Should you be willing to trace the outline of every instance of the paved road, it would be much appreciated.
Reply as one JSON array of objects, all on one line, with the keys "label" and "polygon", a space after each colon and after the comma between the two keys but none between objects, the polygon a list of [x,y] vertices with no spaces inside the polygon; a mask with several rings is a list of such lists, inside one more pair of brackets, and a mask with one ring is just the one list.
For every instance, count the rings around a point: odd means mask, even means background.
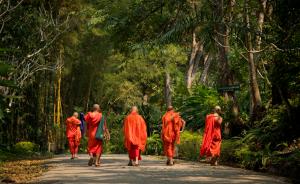
[{"label": "paved road", "polygon": [[181,183],[190,184],[194,183],[221,184],[230,183],[247,184],[260,184],[264,183],[271,184],[279,184],[288,183],[288,180],[283,178],[250,171],[232,167],[222,166],[213,167],[207,164],[183,161],[180,160],[175,166],[165,166],[165,161],[153,156],[144,156],[140,167],[131,167],[127,166],[127,155],[104,155],[102,158],[102,163],[101,167],[87,167],[88,156],[82,154],[78,160],[71,160],[65,155],[61,155],[49,160],[49,164],[56,165],[38,179],[36,183],[49,184],[67,184],[86,183],[90,184],[109,183],[121,183],[125,184],[130,183],[155,184],[161,184],[170,183],[174,184]]}]

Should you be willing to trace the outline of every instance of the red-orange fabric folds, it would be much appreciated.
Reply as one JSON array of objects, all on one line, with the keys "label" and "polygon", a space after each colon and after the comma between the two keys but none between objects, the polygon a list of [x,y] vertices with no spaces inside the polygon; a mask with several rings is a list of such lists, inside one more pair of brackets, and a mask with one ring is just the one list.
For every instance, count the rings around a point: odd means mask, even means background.
[{"label": "red-orange fabric folds", "polygon": [[180,130],[182,126],[182,123],[180,115],[172,110],[169,111],[168,110],[162,118],[162,135],[161,135],[164,147],[164,151],[165,155],[169,157],[173,157],[174,155],[174,150],[175,146],[174,145],[175,143],[179,144],[180,142]]},{"label": "red-orange fabric folds", "polygon": [[123,129],[124,133],[124,139],[125,137],[124,144],[130,154],[130,150],[139,150],[144,151],[145,149],[147,138],[147,131],[146,124],[143,118],[136,112],[132,112],[125,118],[124,123]]},{"label": "red-orange fabric folds", "polygon": [[66,134],[68,139],[69,145],[70,150],[71,154],[76,154],[78,152],[78,148],[80,141],[81,135],[80,126],[79,128],[80,122],[80,120],[73,116],[68,118],[67,117],[66,124]]},{"label": "red-orange fabric folds", "polygon": [[132,145],[131,148],[132,149],[128,151],[129,155],[129,158],[132,160],[134,160],[137,156],[139,161],[140,159],[141,161],[140,151],[138,146],[134,145]]},{"label": "red-orange fabric folds", "polygon": [[[102,153],[102,141],[95,138],[96,132],[99,124],[102,117],[102,113],[96,112],[88,112],[85,116],[85,120],[87,124],[87,128],[88,144],[88,153],[92,154],[96,154],[98,155]],[[104,126],[106,127],[106,122]]]},{"label": "red-orange fabric folds", "polygon": [[221,140],[221,127],[220,123],[221,121],[222,123],[222,119],[219,120],[220,122],[217,122],[217,116],[214,115],[214,114],[210,114],[206,116],[205,127],[202,144],[200,151],[200,156],[206,156],[210,157],[210,156],[214,157],[216,156],[220,156]]}]

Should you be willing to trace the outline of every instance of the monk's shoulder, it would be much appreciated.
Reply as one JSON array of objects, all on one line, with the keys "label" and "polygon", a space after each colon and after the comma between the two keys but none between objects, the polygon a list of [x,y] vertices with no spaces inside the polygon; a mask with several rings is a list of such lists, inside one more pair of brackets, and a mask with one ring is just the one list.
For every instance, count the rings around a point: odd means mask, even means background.
[{"label": "monk's shoulder", "polygon": [[69,123],[70,122],[72,117],[68,117],[66,120],[66,123]]},{"label": "monk's shoulder", "polygon": [[130,114],[128,115],[124,118],[124,122],[128,122],[131,118],[131,115]]},{"label": "monk's shoulder", "polygon": [[176,112],[174,112],[174,116],[176,117],[180,117],[180,113]]},{"label": "monk's shoulder", "polygon": [[87,112],[86,117],[90,117],[91,116],[91,112]]},{"label": "monk's shoulder", "polygon": [[164,119],[168,116],[168,112],[167,112],[163,115],[162,119]]}]

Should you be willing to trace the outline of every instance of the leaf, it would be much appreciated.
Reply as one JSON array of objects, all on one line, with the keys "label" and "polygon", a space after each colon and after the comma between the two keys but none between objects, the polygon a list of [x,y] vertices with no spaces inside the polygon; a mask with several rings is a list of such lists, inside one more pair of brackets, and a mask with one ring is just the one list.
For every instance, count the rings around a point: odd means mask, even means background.
[{"label": "leaf", "polygon": [[18,87],[13,81],[9,80],[0,80],[0,86],[8,87],[13,88],[18,88]]},{"label": "leaf", "polygon": [[4,63],[0,61],[0,76],[6,76],[12,71],[13,67],[11,65]]}]

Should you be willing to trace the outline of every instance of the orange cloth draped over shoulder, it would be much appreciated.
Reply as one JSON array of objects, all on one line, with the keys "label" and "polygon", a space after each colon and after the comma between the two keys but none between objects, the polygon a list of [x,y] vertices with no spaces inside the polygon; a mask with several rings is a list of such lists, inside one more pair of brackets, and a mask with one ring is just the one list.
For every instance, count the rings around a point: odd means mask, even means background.
[{"label": "orange cloth draped over shoulder", "polygon": [[131,112],[125,119],[123,128],[125,140],[124,141],[125,146],[128,151],[130,159],[134,159],[135,157],[139,157],[140,160],[139,150],[144,151],[145,149],[147,138],[147,131],[146,124],[143,118],[136,112]]},{"label": "orange cloth draped over shoulder", "polygon": [[202,145],[200,151],[200,156],[214,157],[218,157],[220,156],[221,142],[221,128],[222,118],[218,119],[218,118],[219,117],[214,114],[210,114],[206,116],[205,124],[205,128],[203,138]]},{"label": "orange cloth draped over shoulder", "polygon": [[[98,126],[102,117],[102,113],[98,112],[88,112],[85,116],[85,120],[87,124],[87,128],[88,144],[88,153],[90,154],[94,154],[98,155],[102,153],[102,141],[95,138]],[[106,127],[106,121],[104,126]]]},{"label": "orange cloth draped over shoulder", "polygon": [[162,133],[161,137],[163,142],[164,150],[164,154],[169,157],[173,157],[174,155],[175,147],[175,143],[180,144],[180,130],[182,126],[182,122],[179,113],[174,112],[174,110],[170,110],[169,112],[168,110],[162,118]]},{"label": "orange cloth draped over shoulder", "polygon": [[68,139],[69,145],[70,150],[71,154],[76,154],[78,151],[78,147],[80,142],[81,134],[80,128],[79,126],[81,122],[80,121],[80,120],[73,116],[68,118],[67,117],[66,124],[66,134]]}]

